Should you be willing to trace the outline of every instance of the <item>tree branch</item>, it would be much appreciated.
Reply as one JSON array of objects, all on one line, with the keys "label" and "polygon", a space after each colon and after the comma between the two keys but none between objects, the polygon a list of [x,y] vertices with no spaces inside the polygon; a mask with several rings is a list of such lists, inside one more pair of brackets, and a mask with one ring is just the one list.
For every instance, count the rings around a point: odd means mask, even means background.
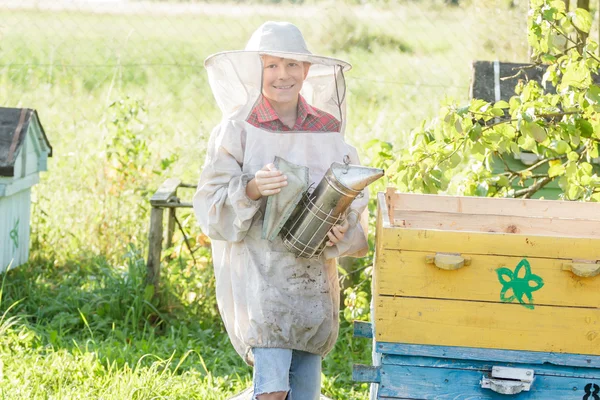
[{"label": "tree branch", "polygon": [[546,176],[546,177],[537,181],[532,185],[527,188],[515,191],[514,197],[522,197],[526,199],[531,198],[531,196],[541,189],[553,180],[553,177]]}]

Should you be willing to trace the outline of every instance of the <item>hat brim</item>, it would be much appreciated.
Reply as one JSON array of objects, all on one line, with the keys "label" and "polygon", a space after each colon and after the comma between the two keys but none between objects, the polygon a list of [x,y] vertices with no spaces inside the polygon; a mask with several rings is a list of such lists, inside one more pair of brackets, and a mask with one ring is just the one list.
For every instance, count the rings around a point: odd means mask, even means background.
[{"label": "hat brim", "polygon": [[[287,52],[267,51],[258,51],[238,50],[236,51],[225,51],[214,54],[207,57],[204,63],[205,67],[209,67],[212,62],[220,57],[232,54],[251,54],[253,53],[259,56],[262,55],[270,55],[283,58],[286,58],[309,63],[315,66],[321,65],[330,67],[341,66],[344,73],[348,71],[353,67],[350,63],[336,58],[321,56],[311,54]],[[310,70],[314,69],[312,66]]]}]

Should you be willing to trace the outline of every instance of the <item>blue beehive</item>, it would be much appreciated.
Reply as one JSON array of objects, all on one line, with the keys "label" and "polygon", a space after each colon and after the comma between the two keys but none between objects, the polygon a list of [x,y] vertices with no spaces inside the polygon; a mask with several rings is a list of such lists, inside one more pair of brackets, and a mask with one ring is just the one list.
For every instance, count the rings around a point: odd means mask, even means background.
[{"label": "blue beehive", "polygon": [[29,255],[30,213],[31,205],[31,187],[39,182],[39,172],[47,170],[47,158],[52,155],[52,150],[36,111],[31,109],[7,108],[0,107],[0,273],[5,271],[9,265],[13,268],[27,262]]}]

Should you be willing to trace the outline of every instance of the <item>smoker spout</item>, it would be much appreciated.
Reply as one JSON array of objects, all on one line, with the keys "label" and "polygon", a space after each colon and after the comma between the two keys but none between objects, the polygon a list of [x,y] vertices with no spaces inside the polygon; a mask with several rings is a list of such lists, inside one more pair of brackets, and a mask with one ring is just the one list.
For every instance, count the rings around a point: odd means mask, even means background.
[{"label": "smoker spout", "polygon": [[339,163],[334,163],[331,168],[336,179],[347,188],[356,191],[362,191],[367,186],[383,176],[385,172],[383,169],[374,168],[357,165],[350,165]]}]

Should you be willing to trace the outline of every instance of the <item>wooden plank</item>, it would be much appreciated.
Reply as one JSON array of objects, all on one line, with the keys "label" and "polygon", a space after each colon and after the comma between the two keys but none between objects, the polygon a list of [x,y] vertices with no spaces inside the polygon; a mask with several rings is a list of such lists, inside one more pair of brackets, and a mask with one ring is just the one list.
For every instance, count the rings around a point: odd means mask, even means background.
[{"label": "wooden plank", "polygon": [[372,327],[371,323],[366,322],[362,321],[353,321],[353,336],[355,337],[368,338],[373,338],[373,334]]},{"label": "wooden plank", "polygon": [[446,300],[379,296],[376,300],[374,319],[377,325],[375,336],[377,341],[453,346],[463,346],[502,349],[600,355],[600,309],[564,307],[536,306],[534,310],[526,308],[519,304],[504,304]]},{"label": "wooden plank", "polygon": [[10,181],[12,182],[4,183],[0,183],[0,197],[6,197],[11,196],[19,192],[30,188],[36,184],[40,182],[39,173],[36,172],[21,178],[15,178]]},{"label": "wooden plank", "polygon": [[378,367],[364,365],[358,364],[354,364],[352,372],[352,377],[353,381],[358,382],[367,382],[376,383],[380,382],[381,377],[380,376],[380,368]]},{"label": "wooden plank", "polygon": [[155,202],[151,202],[151,205],[155,207],[168,208],[193,208],[193,203],[184,202],[162,201],[153,201]]},{"label": "wooden plank", "polygon": [[155,293],[158,293],[158,286],[160,274],[160,267],[162,246],[163,234],[163,208],[152,207],[151,212],[151,216],[149,236],[149,244],[147,266],[146,284],[154,285]]},{"label": "wooden plank", "polygon": [[[394,226],[415,229],[429,229],[455,231],[484,232],[488,233],[493,232],[516,234],[548,236],[600,238],[600,223],[596,220],[551,218],[547,217],[532,217],[505,215],[484,215],[430,211],[416,211],[394,210],[393,219]],[[600,216],[600,208],[596,211]]]},{"label": "wooden plank", "polygon": [[492,198],[415,194],[408,194],[389,190],[386,194],[393,210],[438,212],[474,214],[481,215],[508,215],[518,217],[552,217],[568,219],[579,219],[600,221],[600,203],[551,200],[516,199],[506,198]]},{"label": "wooden plank", "polygon": [[169,198],[176,195],[177,188],[181,184],[181,180],[176,178],[168,178],[159,188],[153,195],[150,202],[153,206],[157,202],[168,202]]},{"label": "wooden plank", "polygon": [[600,239],[592,238],[577,238],[542,236],[496,233],[482,233],[462,232],[382,227],[381,232],[381,246],[385,249],[412,250],[417,251],[479,254],[500,255],[523,257],[558,258],[565,259],[583,259],[594,260],[598,257],[600,245]]},{"label": "wooden plank", "polygon": [[169,249],[172,245],[172,241],[174,233],[175,228],[176,210],[175,208],[169,208],[168,210],[168,214],[166,239],[166,243],[165,247]]},{"label": "wooden plank", "polygon": [[[502,302],[500,294],[504,286],[500,280],[498,268],[507,268],[514,273],[524,257],[495,256],[463,253],[462,256],[470,259],[470,265],[451,271],[441,269],[432,264],[426,263],[426,257],[434,253],[399,250],[387,250],[376,259],[374,276],[377,276],[377,292],[381,295],[482,301]],[[540,289],[532,292],[533,304],[587,307],[600,307],[600,276],[584,278],[575,275],[570,271],[562,270],[566,260],[542,258],[526,258],[531,274],[538,275],[544,284]],[[521,266],[517,277],[523,279],[527,270]],[[533,283],[527,280],[527,285],[531,286]],[[514,281],[518,284],[526,282]],[[600,257],[600,251],[596,256]]]},{"label": "wooden plank", "polygon": [[[495,393],[489,389],[482,389],[480,383],[483,375],[480,371],[455,370],[440,368],[393,366],[389,366],[382,371],[379,392],[380,398],[407,398],[411,399],[436,400],[479,399],[502,400],[514,397]],[[585,398],[592,384],[600,384],[600,380],[582,378],[547,376],[536,376],[530,390],[514,396],[520,400],[572,400]],[[590,385],[586,392],[586,385]]]},{"label": "wooden plank", "polygon": [[412,356],[403,356],[383,354],[382,358],[381,369],[385,370],[388,365],[424,367],[471,370],[489,373],[493,367],[513,368],[534,370],[535,376],[544,375],[570,377],[593,379],[600,379],[600,369],[596,368],[585,368],[568,366],[564,365],[558,366],[545,364],[536,359],[534,363],[521,363],[514,359],[510,361],[501,363],[495,361],[483,360],[473,360],[466,358],[453,359],[432,357]]},{"label": "wooden plank", "polygon": [[462,359],[507,363],[514,362],[526,364],[549,364],[557,366],[600,368],[600,356],[576,354],[564,354],[548,352],[506,350],[500,349],[489,349],[455,346],[424,345],[388,342],[376,342],[373,349],[380,354],[407,356],[419,356],[431,358]]}]

